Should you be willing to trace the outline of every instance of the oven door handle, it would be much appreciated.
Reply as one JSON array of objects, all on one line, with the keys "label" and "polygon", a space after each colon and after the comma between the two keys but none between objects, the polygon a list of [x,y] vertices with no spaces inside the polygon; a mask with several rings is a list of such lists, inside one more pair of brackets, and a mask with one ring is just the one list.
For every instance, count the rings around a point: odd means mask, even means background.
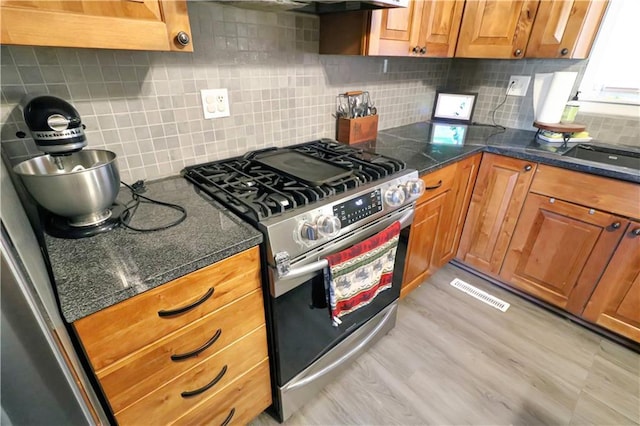
[{"label": "oven door handle", "polygon": [[300,267],[291,269],[284,275],[279,275],[279,280],[287,280],[297,278],[301,276],[321,270],[329,266],[327,259],[321,259],[317,261]]},{"label": "oven door handle", "polygon": [[348,352],[341,356],[336,360],[318,371],[298,381],[296,381],[287,386],[287,391],[304,386],[313,381],[329,373],[340,366],[359,353],[361,349],[367,346],[370,341],[376,337],[382,328],[384,328],[387,322],[393,319],[396,309],[394,308],[388,310],[380,321],[373,330],[370,331],[367,336]]},{"label": "oven door handle", "polygon": [[[303,266],[291,269],[284,275],[279,275],[278,278],[280,280],[287,280],[296,278],[312,273],[316,272],[328,267],[328,261],[325,259],[320,259],[320,260]],[[401,229],[405,227],[407,221],[411,219],[414,213],[413,209],[412,209],[399,219]]]}]

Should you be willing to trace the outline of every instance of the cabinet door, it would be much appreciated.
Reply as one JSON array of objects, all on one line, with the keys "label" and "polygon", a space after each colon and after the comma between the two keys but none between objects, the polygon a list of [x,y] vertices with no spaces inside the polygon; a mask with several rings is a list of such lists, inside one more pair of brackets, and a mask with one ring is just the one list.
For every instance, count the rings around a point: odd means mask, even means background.
[{"label": "cabinet door", "polygon": [[563,0],[548,0],[541,2],[537,14],[532,30],[525,57],[546,58],[563,58],[582,59],[587,58],[596,35],[608,1],[600,0],[585,1]]},{"label": "cabinet door", "polygon": [[577,315],[581,313],[600,276],[604,270],[622,234],[628,225],[628,221],[620,217],[574,204],[535,194],[528,195],[500,274],[506,282],[528,293]]},{"label": "cabinet door", "polygon": [[440,258],[436,260],[436,265],[439,267],[450,261],[455,255],[459,244],[464,222],[471,198],[481,158],[480,154],[477,155],[462,161],[457,164],[456,176],[451,198],[449,197],[446,213],[450,220],[449,225],[443,231],[437,242],[438,246],[437,252]]},{"label": "cabinet door", "polygon": [[409,2],[409,7],[405,8],[386,9],[372,12],[368,51],[368,55],[420,56],[418,57],[452,57],[455,49],[464,4],[463,0],[429,1],[418,0]]},{"label": "cabinet door", "polygon": [[458,0],[456,1],[427,1],[423,4],[418,34],[417,43],[413,43],[420,48],[419,55],[427,57],[453,57],[454,54],[460,26],[462,14],[464,7],[464,1]]},{"label": "cabinet door", "polygon": [[476,0],[467,0],[462,20],[455,56],[459,57],[480,58],[493,58],[516,59],[524,57],[532,25],[535,18],[539,2],[535,0],[515,1],[493,0],[486,1]]},{"label": "cabinet door", "polygon": [[510,240],[536,169],[536,164],[522,160],[490,154],[484,154],[481,163],[457,254],[457,258],[481,271],[496,275],[499,273]]},{"label": "cabinet door", "polygon": [[371,26],[367,54],[373,55],[408,56],[412,54],[412,50],[415,46],[417,41],[417,33],[416,29],[419,28],[424,1],[410,1],[407,8],[397,8],[378,10],[371,12]]},{"label": "cabinet door", "polygon": [[94,48],[193,51],[192,44],[183,47],[174,40],[181,30],[191,36],[186,1],[182,0],[127,0],[105,1],[84,0],[64,1],[35,0],[31,1],[11,0],[1,0],[1,44]]},{"label": "cabinet door", "polygon": [[633,222],[623,237],[609,264],[587,304],[583,314],[586,319],[640,343],[640,223]]},{"label": "cabinet door", "polygon": [[441,231],[446,224],[446,219],[445,210],[448,196],[452,191],[447,191],[435,197],[429,201],[420,205],[416,208],[415,215],[410,234],[403,278],[403,284],[401,292],[402,297],[419,285],[425,278],[433,272],[431,267],[435,267],[434,260],[440,258],[435,249],[438,236]]}]

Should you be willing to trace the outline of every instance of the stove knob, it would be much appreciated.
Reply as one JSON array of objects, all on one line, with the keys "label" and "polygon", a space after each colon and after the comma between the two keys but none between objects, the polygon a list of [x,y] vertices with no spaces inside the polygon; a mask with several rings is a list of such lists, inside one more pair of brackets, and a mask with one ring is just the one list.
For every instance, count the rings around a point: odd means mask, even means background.
[{"label": "stove knob", "polygon": [[322,215],[317,218],[316,222],[318,233],[322,236],[331,238],[337,236],[341,228],[341,223],[338,217],[331,215]]},{"label": "stove knob", "polygon": [[385,203],[391,207],[397,207],[403,204],[406,198],[404,189],[399,186],[397,187],[388,188],[384,195]]},{"label": "stove knob", "polygon": [[406,182],[402,187],[405,193],[408,198],[417,197],[421,196],[425,191],[425,185],[423,180],[419,179],[413,179]]},{"label": "stove knob", "polygon": [[314,241],[322,237],[328,237],[330,238],[336,236],[339,232],[341,228],[341,222],[336,216],[330,215],[321,215],[316,219],[314,223],[304,222],[300,228],[300,232],[303,239]]},{"label": "stove knob", "polygon": [[317,227],[313,224],[307,223],[309,222],[304,222],[301,226],[300,231],[302,238],[307,240],[314,241],[318,239]]}]

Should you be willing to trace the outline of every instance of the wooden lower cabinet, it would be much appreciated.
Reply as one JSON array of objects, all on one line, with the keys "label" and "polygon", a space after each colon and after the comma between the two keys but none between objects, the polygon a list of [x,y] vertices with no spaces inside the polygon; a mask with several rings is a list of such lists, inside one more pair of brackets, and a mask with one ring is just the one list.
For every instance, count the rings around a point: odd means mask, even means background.
[{"label": "wooden lower cabinet", "polygon": [[[117,413],[155,390],[159,383],[166,383],[190,368],[264,324],[265,318],[261,290],[255,291],[213,312],[204,318],[148,346],[96,373],[104,392],[109,400],[112,410]],[[197,356],[185,356],[197,350]]]},{"label": "wooden lower cabinet", "polygon": [[424,279],[433,273],[436,266],[435,261],[439,256],[435,249],[438,236],[442,234],[442,230],[446,227],[447,217],[445,210],[450,191],[448,191],[439,195],[427,202],[417,206],[409,240],[401,294],[401,298],[421,284]]},{"label": "wooden lower cabinet", "polygon": [[195,409],[188,412],[171,424],[176,425],[223,425],[234,424],[243,425],[248,423],[264,410],[260,407],[267,407],[272,403],[270,382],[263,379],[269,376],[269,364],[267,358],[265,360],[236,380],[221,390],[211,398],[205,401]]},{"label": "wooden lower cabinet", "polygon": [[576,315],[580,315],[628,224],[627,220],[618,216],[552,198],[530,193],[526,200],[499,276],[511,285]]},{"label": "wooden lower cabinet", "polygon": [[[98,371],[120,359],[207,315],[215,310],[260,287],[260,264],[258,248],[253,248],[179,278],[76,321],[73,325],[80,337],[94,369]],[[188,306],[193,306],[179,313],[173,314]]]},{"label": "wooden lower cabinet", "polygon": [[451,214],[450,219],[449,226],[445,227],[442,234],[437,241],[438,247],[436,251],[437,254],[436,263],[438,267],[442,266],[454,258],[458,249],[463,228],[479,168],[482,156],[481,154],[477,154],[457,163],[456,168],[456,177],[452,195],[448,201],[453,204],[451,208],[447,208],[446,211]]},{"label": "wooden lower cabinet", "polygon": [[536,169],[536,164],[523,160],[491,154],[484,154],[482,159],[465,222],[456,258],[481,271],[495,276],[499,273],[508,246],[530,186]]},{"label": "wooden lower cabinet", "polygon": [[[236,408],[230,422],[245,424],[271,404],[270,383],[264,305],[260,280],[259,249],[255,247],[76,321],[74,327],[100,386],[115,418],[120,425],[184,423],[189,419],[208,419],[214,407],[229,407],[224,418],[209,418],[222,424],[231,409]],[[251,400],[234,389],[248,389],[255,398]]]},{"label": "wooden lower cabinet", "polygon": [[615,332],[640,343],[640,222],[632,221],[607,267],[596,288],[588,302],[583,314],[584,318],[603,327]]},{"label": "wooden lower cabinet", "polygon": [[401,297],[405,297],[408,293],[417,287],[430,275],[454,257],[462,231],[462,227],[471,196],[480,161],[482,155],[478,154],[422,177],[427,191],[418,202],[413,223],[410,232],[401,293]]},{"label": "wooden lower cabinet", "polygon": [[263,326],[211,356],[172,380],[159,386],[143,398],[132,405],[114,414],[120,425],[159,424],[169,422],[180,417],[186,412],[195,408],[218,390],[230,383],[267,358],[266,333]]}]

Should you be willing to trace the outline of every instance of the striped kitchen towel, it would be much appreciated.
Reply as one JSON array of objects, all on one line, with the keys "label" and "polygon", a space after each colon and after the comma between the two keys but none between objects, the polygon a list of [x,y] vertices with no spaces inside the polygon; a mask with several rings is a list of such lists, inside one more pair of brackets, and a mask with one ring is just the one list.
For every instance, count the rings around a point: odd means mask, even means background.
[{"label": "striped kitchen towel", "polygon": [[345,250],[325,257],[329,264],[325,276],[325,283],[328,295],[333,325],[337,327],[341,322],[340,317],[350,313],[368,304],[381,292],[391,287],[396,252],[400,230],[401,223],[397,221],[377,234]]}]

